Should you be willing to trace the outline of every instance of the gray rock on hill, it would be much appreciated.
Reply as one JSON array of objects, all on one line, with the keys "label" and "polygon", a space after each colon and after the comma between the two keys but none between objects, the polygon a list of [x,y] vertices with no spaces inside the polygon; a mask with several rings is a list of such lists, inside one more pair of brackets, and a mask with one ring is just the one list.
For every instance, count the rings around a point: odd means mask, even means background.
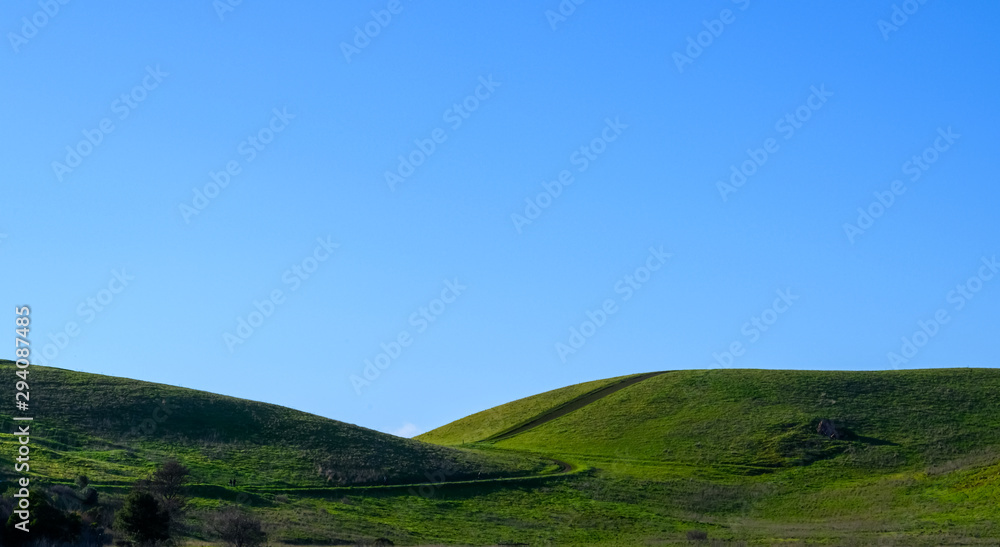
[{"label": "gray rock on hill", "polygon": [[832,439],[840,439],[840,434],[837,430],[833,421],[832,420],[822,419],[819,423],[817,427],[817,432]]}]

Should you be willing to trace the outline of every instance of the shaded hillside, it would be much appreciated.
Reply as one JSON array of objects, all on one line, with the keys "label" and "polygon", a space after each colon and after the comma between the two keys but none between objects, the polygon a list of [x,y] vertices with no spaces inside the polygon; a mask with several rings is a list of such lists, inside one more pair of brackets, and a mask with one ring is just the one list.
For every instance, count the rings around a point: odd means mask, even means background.
[{"label": "shaded hillside", "polygon": [[[313,486],[425,482],[425,474],[445,469],[455,478],[507,476],[536,472],[549,464],[527,457],[446,448],[398,437],[279,406],[159,384],[32,365],[30,376],[34,448],[32,471],[48,477],[71,478],[83,472],[99,483],[126,483],[149,470],[153,463],[174,455],[193,469],[196,481],[225,485],[234,476],[240,484]],[[0,413],[0,431],[6,445],[14,426],[9,414]],[[1,361],[0,378],[14,378],[12,362]],[[0,453],[0,470],[12,469],[10,452]]]}]

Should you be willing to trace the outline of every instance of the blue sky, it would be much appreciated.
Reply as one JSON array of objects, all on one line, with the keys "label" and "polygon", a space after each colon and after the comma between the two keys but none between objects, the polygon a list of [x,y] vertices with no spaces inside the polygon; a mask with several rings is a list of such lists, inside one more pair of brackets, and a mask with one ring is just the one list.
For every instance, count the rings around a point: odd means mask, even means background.
[{"label": "blue sky", "polygon": [[3,307],[31,305],[34,361],[59,367],[167,383],[270,402],[387,432],[418,433],[490,406],[573,383],[643,371],[692,368],[874,369],[997,365],[1000,296],[997,175],[1000,39],[994,29],[1000,6],[984,3],[814,2],[778,6],[755,2],[524,3],[298,2],[59,3],[8,1],[0,19],[6,43],[0,50],[3,192],[0,244]]}]

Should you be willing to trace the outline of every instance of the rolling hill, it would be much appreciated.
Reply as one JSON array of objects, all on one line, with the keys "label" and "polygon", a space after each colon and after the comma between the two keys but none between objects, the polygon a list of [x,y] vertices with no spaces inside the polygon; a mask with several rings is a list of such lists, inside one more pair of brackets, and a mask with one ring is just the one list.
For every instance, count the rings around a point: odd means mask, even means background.
[{"label": "rolling hill", "polygon": [[[126,484],[147,473],[155,463],[173,456],[192,469],[196,481],[224,486],[232,478],[245,485],[314,487],[412,483],[426,481],[427,470],[448,469],[454,479],[532,474],[552,465],[537,458],[445,448],[398,437],[274,405],[159,384],[32,365],[29,384],[32,388],[31,411],[35,418],[34,469],[47,478],[70,478],[82,473],[98,484]],[[0,412],[0,437],[5,444],[13,440],[11,415]],[[11,452],[0,452],[0,474],[14,468]],[[0,377],[13,378],[13,362],[0,360]]]},{"label": "rolling hill", "polygon": [[[906,371],[842,372],[759,370],[679,371],[655,376],[600,399],[558,419],[496,442],[496,446],[512,449],[606,457],[617,456],[625,446],[631,457],[648,461],[757,467],[758,471],[804,465],[828,458],[848,467],[870,468],[871,460],[884,461],[889,469],[933,464],[974,451],[1000,445],[1000,408],[995,399],[1000,390],[1000,373],[990,369],[935,369]],[[841,443],[816,434],[821,419],[831,419],[844,435]],[[530,397],[520,405],[533,405]]]},{"label": "rolling hill", "polygon": [[[449,424],[418,438],[448,444],[457,438],[482,439],[477,445],[544,454],[590,469],[589,490],[594,499],[628,501],[630,506],[711,523],[713,531],[766,544],[809,538],[823,542],[902,545],[991,544],[1000,536],[1000,441],[1000,369],[933,369],[898,371],[687,370],[644,375],[641,380],[578,405],[574,403],[626,377],[581,384],[521,399]],[[841,437],[834,440],[816,432],[821,420],[833,420]]]},{"label": "rolling hill", "polygon": [[[234,500],[264,519],[275,545],[364,544],[382,536],[399,545],[675,545],[706,535],[718,545],[996,545],[1000,529],[1000,421],[1000,369],[944,369],[871,372],[760,370],[689,370],[629,375],[564,387],[476,413],[409,440],[277,406],[164,385],[42,367],[32,367],[32,411],[37,417],[32,469],[43,484],[69,484],[77,474],[87,474],[110,508],[119,502],[131,483],[170,456],[192,468],[188,530],[190,540],[212,540],[203,523],[209,513]],[[13,443],[11,416],[0,413],[0,442]],[[840,438],[818,433],[820,420],[833,420]],[[0,452],[0,473],[11,471],[11,451]],[[11,362],[0,362],[0,377],[13,377]]]}]

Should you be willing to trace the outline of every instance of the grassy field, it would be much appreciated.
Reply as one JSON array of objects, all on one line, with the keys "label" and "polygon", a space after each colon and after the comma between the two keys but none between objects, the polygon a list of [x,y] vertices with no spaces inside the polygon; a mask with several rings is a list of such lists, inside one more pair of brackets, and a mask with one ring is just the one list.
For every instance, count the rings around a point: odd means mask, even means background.
[{"label": "grassy field", "polygon": [[[34,366],[39,431],[32,457],[38,481],[68,484],[77,474],[86,473],[112,507],[132,483],[168,457],[176,457],[192,469],[187,530],[191,544],[209,545],[213,538],[203,530],[205,515],[227,503],[243,504],[267,522],[273,543],[293,545],[354,544],[385,537],[400,545],[497,545],[687,545],[702,532],[719,545],[997,545],[1000,534],[1000,370],[954,369],[874,372],[739,370],[677,371],[653,376],[608,394],[606,389],[633,376],[584,383],[522,399],[469,417],[409,440],[271,405],[156,384]],[[589,396],[585,405],[503,440],[483,442]],[[816,433],[820,419],[834,420],[843,437],[834,441]],[[11,416],[0,414],[2,443],[11,447]],[[0,474],[12,471],[11,451],[0,452]],[[0,375],[13,377],[10,363],[0,363]]]}]

